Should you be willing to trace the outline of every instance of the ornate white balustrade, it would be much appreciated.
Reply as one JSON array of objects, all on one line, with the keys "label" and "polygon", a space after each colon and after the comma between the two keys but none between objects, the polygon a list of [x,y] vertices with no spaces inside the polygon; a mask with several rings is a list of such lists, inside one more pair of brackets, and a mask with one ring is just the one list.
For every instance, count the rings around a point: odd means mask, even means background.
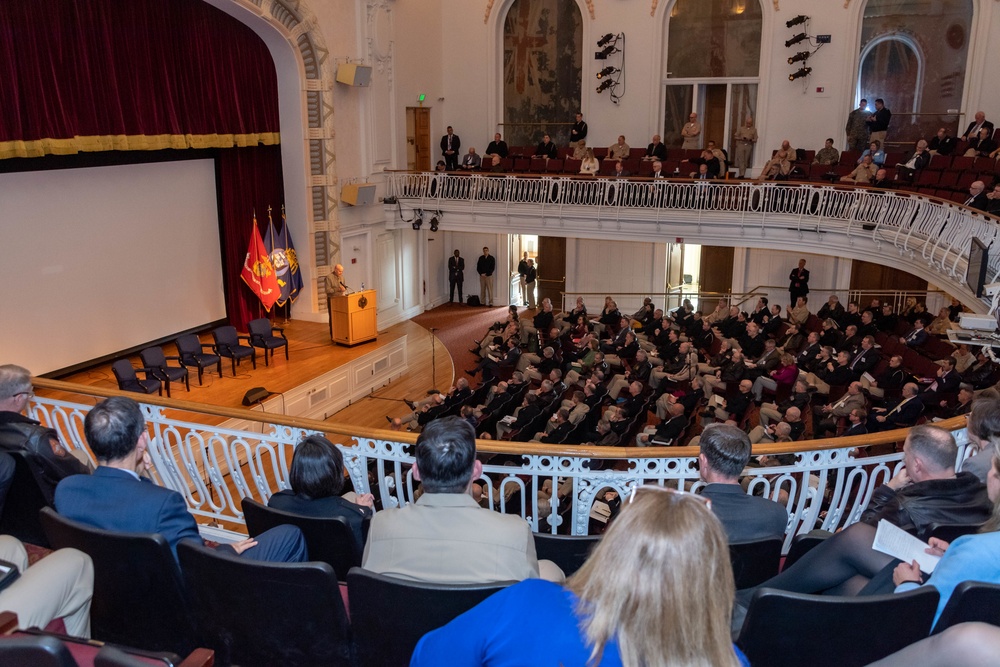
[{"label": "ornate white balustrade", "polygon": [[[323,422],[264,414],[252,411],[202,406],[191,402],[131,395],[140,402],[152,437],[153,481],[182,493],[194,515],[213,524],[243,524],[240,499],[247,496],[264,503],[274,492],[288,487],[288,469],[296,443],[308,434],[321,433],[339,445],[356,491],[376,493],[386,508],[412,502],[415,487],[411,474],[413,435],[347,428]],[[625,497],[636,484],[661,484],[676,488],[699,487],[696,448],[604,448],[479,441],[479,451],[521,455],[521,465],[484,465],[489,503],[500,511],[524,516],[535,531],[555,531],[563,521],[568,521],[571,534],[587,535],[592,504],[610,489]],[[901,453],[854,459],[852,449],[862,444],[902,441],[905,432],[801,443],[796,450],[773,445],[754,449],[756,454],[794,453],[794,464],[746,469],[747,490],[783,503],[791,515],[786,532],[786,550],[793,536],[818,527],[834,530],[856,521],[877,486],[888,480],[901,465]],[[95,399],[124,393],[40,379],[35,381],[38,394],[30,407],[31,416],[56,429],[67,446],[84,450],[83,421]],[[255,423],[250,430],[223,429],[210,424],[220,417],[239,417]],[[540,500],[537,492],[548,479],[554,489],[571,487],[566,497]],[[948,422],[960,444],[960,461],[966,448],[964,417]],[[46,388],[79,394],[87,403],[45,398]],[[606,462],[604,469],[592,471],[589,464],[596,459]]]},{"label": "ornate white balustrade", "polygon": [[[977,302],[965,281],[971,237],[976,237],[988,246],[1000,235],[1000,226],[994,218],[958,205],[914,193],[815,183],[731,181],[706,182],[639,179],[619,179],[493,174],[465,174],[426,172],[387,172],[388,193],[409,208],[446,212],[448,230],[481,231],[484,227],[514,232],[586,237],[608,237],[659,241],[680,236],[692,242],[753,247],[779,247],[850,256],[898,266],[944,287],[978,310],[988,310],[986,301]],[[994,282],[1000,274],[1000,252],[991,253],[986,282]],[[405,222],[395,206],[386,207],[387,224],[401,226]]]}]

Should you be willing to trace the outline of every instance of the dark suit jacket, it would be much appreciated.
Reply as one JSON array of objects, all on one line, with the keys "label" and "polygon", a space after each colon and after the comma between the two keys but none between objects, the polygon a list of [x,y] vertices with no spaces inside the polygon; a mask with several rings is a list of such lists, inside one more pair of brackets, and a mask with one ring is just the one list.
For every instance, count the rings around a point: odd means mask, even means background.
[{"label": "dark suit jacket", "polygon": [[[977,124],[975,121],[971,122],[962,136],[966,137],[971,140],[970,134]],[[992,137],[993,132],[994,128],[994,124],[987,120],[983,122],[983,127],[988,128],[990,132],[988,136]]]},{"label": "dark suit jacket", "polygon": [[315,499],[309,499],[295,494],[290,490],[282,490],[272,496],[268,502],[269,507],[307,517],[322,518],[334,518],[339,517],[345,519],[352,530],[359,546],[359,550],[363,549],[365,538],[362,524],[373,516],[373,512],[370,508],[350,502],[339,496],[333,496]]},{"label": "dark suit jacket", "polygon": [[[456,156],[461,146],[461,142],[459,136],[454,134],[452,136],[452,143],[451,150],[455,152]],[[448,150],[448,135],[446,134],[441,138],[440,146],[442,153]]]},{"label": "dark suit jacket", "polygon": [[899,400],[894,402],[888,413],[884,413],[886,420],[883,424],[885,430],[914,425],[924,411],[924,406],[919,397],[914,397],[905,403],[899,410],[892,412],[904,399],[900,398]]},{"label": "dark suit jacket", "polygon": [[203,543],[194,518],[189,512],[184,499],[178,492],[139,479],[122,470],[101,466],[91,475],[75,475],[62,480],[56,488],[55,509],[64,517],[102,529],[126,532],[159,533],[165,538],[176,556],[176,546],[181,540],[192,539]]},{"label": "dark suit jacket", "polygon": [[653,436],[656,440],[669,441],[674,441],[680,436],[688,425],[688,420],[682,413],[681,415],[661,422],[656,428]]},{"label": "dark suit jacket", "polygon": [[488,146],[485,153],[487,155],[498,154],[502,158],[506,158],[508,155],[508,147],[505,141],[502,140],[499,142],[492,141]]},{"label": "dark suit jacket", "polygon": [[984,191],[975,196],[968,204],[963,200],[963,204],[971,208],[982,211],[986,211],[989,205],[990,201],[987,197],[985,189]]},{"label": "dark suit jacket", "polygon": [[654,157],[662,161],[666,159],[666,147],[662,142],[654,145],[651,142],[648,146],[645,155],[647,157]]},{"label": "dark suit jacket", "polygon": [[927,341],[928,335],[925,329],[918,330],[914,328],[903,337],[908,347],[918,347],[923,345]]},{"label": "dark suit jacket", "polygon": [[878,363],[880,359],[880,352],[873,347],[867,350],[862,350],[851,362],[849,366],[854,373],[855,379],[860,378],[863,373],[871,371]]},{"label": "dark suit jacket", "polygon": [[536,148],[534,156],[539,156],[551,158],[555,158],[557,154],[557,148],[554,143],[550,141],[546,144],[545,142],[540,142]]},{"label": "dark suit jacket", "polygon": [[712,501],[712,510],[726,530],[730,543],[736,543],[783,537],[787,526],[788,516],[786,509],[781,505],[768,499],[749,495],[737,484],[712,483],[704,486],[699,493]]},{"label": "dark suit jacket", "polygon": [[465,258],[461,257],[456,258],[454,256],[450,257],[448,262],[449,272],[449,281],[460,283],[464,281]]}]

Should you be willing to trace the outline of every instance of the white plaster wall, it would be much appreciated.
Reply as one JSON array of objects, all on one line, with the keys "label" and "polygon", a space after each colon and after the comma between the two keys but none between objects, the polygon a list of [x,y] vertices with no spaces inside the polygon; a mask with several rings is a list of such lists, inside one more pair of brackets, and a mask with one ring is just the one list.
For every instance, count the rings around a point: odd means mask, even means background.
[{"label": "white plaster wall", "polygon": [[780,304],[783,308],[789,304],[788,277],[791,270],[797,267],[799,259],[806,259],[806,267],[810,272],[810,283],[809,305],[811,311],[816,312],[831,294],[837,294],[842,302],[847,302],[852,262],[851,258],[777,250],[735,248],[734,257],[733,292],[758,291],[768,298],[771,304]]},{"label": "white plaster wall", "polygon": [[[645,295],[663,293],[666,283],[666,244],[622,241],[581,239],[567,239],[566,254],[566,290],[568,303],[572,306],[577,295],[584,295],[589,310],[598,312],[603,305],[604,296],[613,295],[622,311],[633,312],[639,308]],[[625,296],[630,292],[636,295]]]}]

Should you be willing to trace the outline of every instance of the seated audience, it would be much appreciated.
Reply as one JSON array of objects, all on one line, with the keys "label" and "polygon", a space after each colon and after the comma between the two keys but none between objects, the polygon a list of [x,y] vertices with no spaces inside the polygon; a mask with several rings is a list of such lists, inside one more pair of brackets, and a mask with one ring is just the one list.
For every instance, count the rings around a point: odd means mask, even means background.
[{"label": "seated audience", "polygon": [[2,535],[0,539],[0,560],[15,566],[20,575],[0,592],[0,610],[16,613],[19,629],[44,628],[56,618],[62,618],[68,635],[81,638],[90,638],[90,610],[93,593],[94,573],[91,557],[73,548],[57,549],[30,566],[27,553],[22,542],[12,536]]},{"label": "seated audience", "polygon": [[857,184],[870,184],[876,175],[877,169],[870,156],[866,155],[861,160],[857,167],[851,173],[841,177],[840,182],[851,182]]},{"label": "seated audience", "polygon": [[840,157],[840,153],[834,146],[834,141],[831,137],[825,140],[824,148],[820,149],[814,156],[813,164],[832,166],[838,164]]},{"label": "seated audience", "polygon": [[885,153],[879,140],[875,140],[870,143],[869,148],[864,151],[858,159],[856,163],[860,165],[865,157],[870,157],[873,164],[877,166],[882,166],[884,163]]},{"label": "seated audience", "polygon": [[593,154],[593,150],[587,148],[586,141],[584,140],[579,140],[573,148],[572,159],[584,160],[587,157],[588,153]]},{"label": "seated audience", "polygon": [[950,155],[957,144],[957,140],[949,135],[947,128],[941,127],[928,144],[928,148],[931,154]]},{"label": "seated audience", "polygon": [[738,601],[744,606],[757,588],[765,587],[801,593],[817,593],[823,591],[844,595],[856,594],[877,573],[893,561],[893,557],[872,548],[877,524],[883,519],[912,534],[918,533],[932,523],[959,524],[987,521],[992,510],[985,486],[970,473],[955,473],[956,444],[950,432],[935,426],[920,426],[912,428],[904,444],[904,466],[892,480],[876,489],[860,521],[831,536],[781,573],[757,587],[740,591]]},{"label": "seated audience", "polygon": [[988,477],[993,467],[994,458],[1000,450],[1000,399],[986,397],[980,397],[975,400],[971,408],[967,422],[967,437],[969,441],[969,449],[973,452],[960,464],[960,470],[974,475],[982,482],[988,484]]},{"label": "seated audience", "polygon": [[493,142],[491,141],[486,150],[485,154],[492,157],[496,156],[500,158],[507,158],[509,153],[508,144],[504,141],[503,141],[500,133],[495,133]]},{"label": "seated audience", "polygon": [[555,158],[557,155],[557,147],[551,140],[549,135],[545,133],[541,142],[538,144],[532,157],[537,158],[546,158],[544,159]]},{"label": "seated audience", "polygon": [[[150,441],[142,411],[134,400],[124,397],[113,397],[100,402],[88,412],[84,422],[84,430],[87,441],[99,464],[93,475],[76,475],[63,479],[56,488],[55,509],[69,519],[105,530],[135,533],[159,533],[164,537],[176,556],[176,547],[181,540],[190,539],[202,543],[197,524],[183,496],[178,492],[140,479],[139,472],[153,467],[148,449]],[[269,530],[256,537],[217,547],[253,560],[279,562],[301,562],[307,560],[306,546],[301,531],[296,527],[284,525]]]},{"label": "seated audience", "polygon": [[24,415],[33,394],[30,372],[25,368],[12,364],[0,365],[0,514],[2,514],[5,499],[13,481],[14,461],[6,452],[22,452],[46,500],[51,504],[56,486],[62,479],[79,474],[89,474],[91,467],[84,450],[69,450],[62,444],[56,431]]},{"label": "seated audience", "polygon": [[767,499],[747,494],[740,485],[739,479],[750,458],[751,444],[746,434],[738,428],[727,424],[713,423],[705,428],[700,437],[699,471],[700,477],[706,484],[699,492],[702,496],[712,501],[712,511],[722,524],[731,543],[736,543],[783,537],[788,523],[788,513],[784,506]]},{"label": "seated audience", "polygon": [[791,172],[795,157],[795,153],[785,149],[779,149],[771,159],[764,165],[758,178],[759,181],[768,180],[774,180],[787,178]]},{"label": "seated audience", "polygon": [[345,477],[343,457],[339,449],[327,439],[317,434],[305,438],[296,446],[289,471],[290,489],[282,490],[272,495],[268,502],[269,507],[308,517],[333,518],[343,518],[354,533],[359,549],[364,545],[362,525],[373,515],[374,497],[371,493],[356,496],[352,491],[350,495],[355,502],[342,495]]},{"label": "seated audience", "polygon": [[904,162],[896,165],[896,175],[897,179],[912,182],[917,174],[929,164],[931,155],[928,149],[928,144],[924,139],[920,139],[916,144],[914,154]]},{"label": "seated audience", "polygon": [[811,313],[808,308],[808,297],[804,296],[799,296],[796,301],[794,307],[790,305],[787,309],[788,319],[789,323],[793,323],[800,326],[805,324],[808,320]]},{"label": "seated audience", "polygon": [[479,169],[481,164],[481,157],[476,153],[476,149],[474,147],[470,147],[468,153],[464,156],[460,165],[460,169],[469,171]]},{"label": "seated audience", "polygon": [[595,156],[592,148],[586,148],[584,157],[582,159],[579,173],[587,175],[596,175],[600,169],[600,163]]},{"label": "seated audience", "polygon": [[911,667],[916,664],[922,667],[987,666],[992,664],[1000,651],[1000,628],[981,622],[966,622],[950,627],[943,632],[914,643],[872,664],[868,667]]},{"label": "seated audience", "polygon": [[866,399],[862,390],[861,382],[855,381],[850,384],[846,393],[839,399],[826,405],[814,407],[814,418],[817,422],[815,429],[815,437],[820,438],[836,432],[838,419],[847,418],[853,410],[864,409],[866,404]]},{"label": "seated audience", "polygon": [[361,567],[371,571],[410,581],[463,584],[515,581],[540,577],[560,582],[564,577],[558,567],[548,562],[540,569],[530,525],[519,517],[481,508],[469,493],[474,482],[482,476],[482,463],[476,459],[475,432],[471,425],[457,417],[447,417],[430,423],[417,439],[412,474],[415,481],[420,482],[423,492],[417,500],[400,508],[382,510],[372,518]]},{"label": "seated audience", "polygon": [[909,382],[902,387],[902,395],[898,400],[887,402],[886,407],[874,408],[869,416],[869,420],[867,425],[870,432],[875,432],[895,429],[914,425],[924,411],[924,406],[918,395],[918,387],[914,382]]},{"label": "seated audience", "polygon": [[449,665],[625,665],[630,666],[705,665],[735,667],[748,664],[730,643],[729,621],[733,592],[733,578],[726,536],[705,499],[661,487],[637,486],[582,568],[562,586],[530,580],[504,589],[441,628],[428,633],[416,646],[410,667]]},{"label": "seated audience", "polygon": [[625,135],[619,135],[618,138],[617,143],[609,147],[607,157],[608,160],[615,160],[619,162],[629,158],[631,148],[625,141]]},{"label": "seated audience", "polygon": [[968,147],[965,153],[965,157],[993,157],[997,150],[997,144],[992,138],[992,128],[982,127],[977,135],[968,139]]},{"label": "seated audience", "polygon": [[651,142],[648,146],[645,154],[642,159],[646,161],[655,160],[659,160],[661,161],[666,159],[667,154],[665,145],[662,143],[660,135],[653,135]]}]

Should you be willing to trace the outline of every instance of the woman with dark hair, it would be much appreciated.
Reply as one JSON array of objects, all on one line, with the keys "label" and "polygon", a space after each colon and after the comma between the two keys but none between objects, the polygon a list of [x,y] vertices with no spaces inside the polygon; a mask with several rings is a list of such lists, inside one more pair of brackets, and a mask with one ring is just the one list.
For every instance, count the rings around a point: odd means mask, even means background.
[{"label": "woman with dark hair", "polygon": [[340,517],[346,520],[361,547],[365,544],[361,528],[364,521],[371,518],[375,501],[372,494],[363,494],[356,497],[356,504],[341,496],[344,485],[344,472],[343,457],[338,448],[323,436],[313,435],[305,438],[296,446],[289,473],[290,489],[280,491],[272,496],[268,503],[268,507],[310,517]]}]

